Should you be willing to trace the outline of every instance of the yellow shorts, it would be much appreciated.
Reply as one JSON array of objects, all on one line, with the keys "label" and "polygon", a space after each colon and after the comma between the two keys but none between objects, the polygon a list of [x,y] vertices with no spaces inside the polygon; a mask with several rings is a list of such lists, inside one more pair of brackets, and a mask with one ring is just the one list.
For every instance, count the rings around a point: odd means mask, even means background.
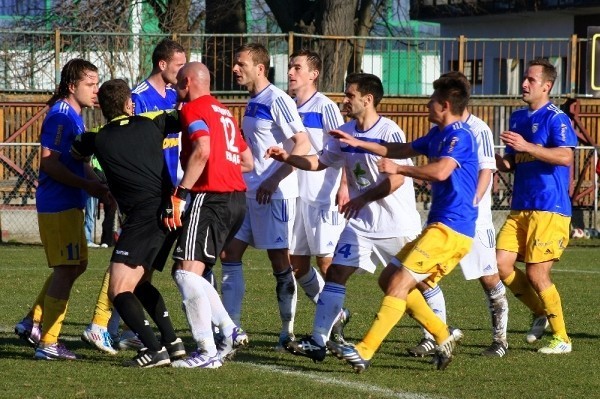
[{"label": "yellow shorts", "polygon": [[539,263],[559,259],[567,245],[569,241],[569,235],[570,217],[565,216],[555,213],[543,211],[511,211],[498,235],[496,248],[518,254],[517,259],[522,262],[529,263]]},{"label": "yellow shorts", "polygon": [[441,223],[434,223],[427,226],[417,238],[403,247],[396,257],[400,264],[405,267],[411,272],[419,274],[429,274],[429,278],[422,280],[429,284],[436,283],[444,276],[450,273],[460,261],[470,250],[473,242],[472,238],[459,233]]},{"label": "yellow shorts", "polygon": [[78,265],[88,259],[88,252],[84,229],[84,212],[80,209],[71,209],[65,211],[54,213],[38,213],[38,222],[41,240],[44,247],[49,267],[53,267],[63,265]]}]

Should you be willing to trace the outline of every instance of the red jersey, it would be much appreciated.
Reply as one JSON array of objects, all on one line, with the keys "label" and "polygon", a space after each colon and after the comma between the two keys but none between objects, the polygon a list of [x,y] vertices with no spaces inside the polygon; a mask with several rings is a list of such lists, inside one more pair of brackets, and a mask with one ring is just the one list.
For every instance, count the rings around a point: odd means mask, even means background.
[{"label": "red jersey", "polygon": [[246,191],[246,185],[243,179],[241,169],[241,153],[247,149],[247,145],[231,112],[211,95],[206,95],[185,104],[180,111],[182,126],[182,140],[181,163],[185,172],[188,160],[192,151],[192,142],[203,136],[210,136],[210,155],[201,176],[190,190],[194,192],[223,192]]}]

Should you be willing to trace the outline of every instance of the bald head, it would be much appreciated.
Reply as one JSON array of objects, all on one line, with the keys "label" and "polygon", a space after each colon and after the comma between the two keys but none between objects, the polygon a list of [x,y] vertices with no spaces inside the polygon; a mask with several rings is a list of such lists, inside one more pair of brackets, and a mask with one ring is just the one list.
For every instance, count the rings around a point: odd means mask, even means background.
[{"label": "bald head", "polygon": [[202,96],[210,94],[210,74],[207,67],[202,62],[189,62],[180,69],[177,75],[177,85],[176,89],[178,94],[179,100],[187,102],[192,101]]}]

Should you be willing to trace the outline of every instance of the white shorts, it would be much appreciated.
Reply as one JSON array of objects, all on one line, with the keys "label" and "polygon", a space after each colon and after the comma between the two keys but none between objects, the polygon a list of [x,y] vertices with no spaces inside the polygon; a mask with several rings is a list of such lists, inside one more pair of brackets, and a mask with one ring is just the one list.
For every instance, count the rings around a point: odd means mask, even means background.
[{"label": "white shorts", "polygon": [[496,237],[494,228],[480,229],[476,230],[471,251],[459,262],[464,276],[466,280],[471,280],[478,279],[483,276],[489,276],[498,273],[496,258]]},{"label": "white shorts", "polygon": [[246,201],[247,209],[244,221],[242,225],[234,237],[258,249],[286,249],[290,247],[290,242],[296,210],[296,198],[288,199],[273,199],[267,204],[261,205],[253,198],[246,197]]},{"label": "white shorts", "polygon": [[345,218],[336,210],[330,211],[320,210],[312,206],[305,201],[298,198],[296,214],[291,241],[290,254],[297,255],[307,255],[325,257],[333,257],[333,253],[339,237],[345,226]]},{"label": "white shorts", "polygon": [[416,238],[416,236],[406,237],[375,238],[362,236],[352,228],[350,226],[346,226],[339,238],[334,254],[332,264],[359,268],[363,271],[374,273],[377,265],[381,264],[385,267],[404,245]]}]

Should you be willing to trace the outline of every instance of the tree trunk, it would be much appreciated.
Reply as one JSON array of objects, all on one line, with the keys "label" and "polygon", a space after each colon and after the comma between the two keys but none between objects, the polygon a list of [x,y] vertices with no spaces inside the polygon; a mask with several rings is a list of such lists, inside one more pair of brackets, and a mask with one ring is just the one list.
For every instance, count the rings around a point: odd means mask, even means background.
[{"label": "tree trunk", "polygon": [[[211,87],[212,90],[232,90],[239,89],[233,82],[232,73],[234,50],[243,43],[244,39],[240,38],[215,37],[207,36],[204,46],[204,62],[214,75]],[[245,0],[206,0],[206,34],[235,33],[246,33],[246,19]]]},{"label": "tree trunk", "polygon": [[[344,90],[344,77],[346,73],[346,69],[352,52],[352,44],[345,39],[328,39],[320,41],[318,51],[323,61],[323,67],[320,76],[320,83],[319,90],[326,92],[340,92]],[[354,24],[355,14],[357,7],[357,0],[321,0],[318,18],[316,22],[317,34],[329,36],[354,36]]]}]

